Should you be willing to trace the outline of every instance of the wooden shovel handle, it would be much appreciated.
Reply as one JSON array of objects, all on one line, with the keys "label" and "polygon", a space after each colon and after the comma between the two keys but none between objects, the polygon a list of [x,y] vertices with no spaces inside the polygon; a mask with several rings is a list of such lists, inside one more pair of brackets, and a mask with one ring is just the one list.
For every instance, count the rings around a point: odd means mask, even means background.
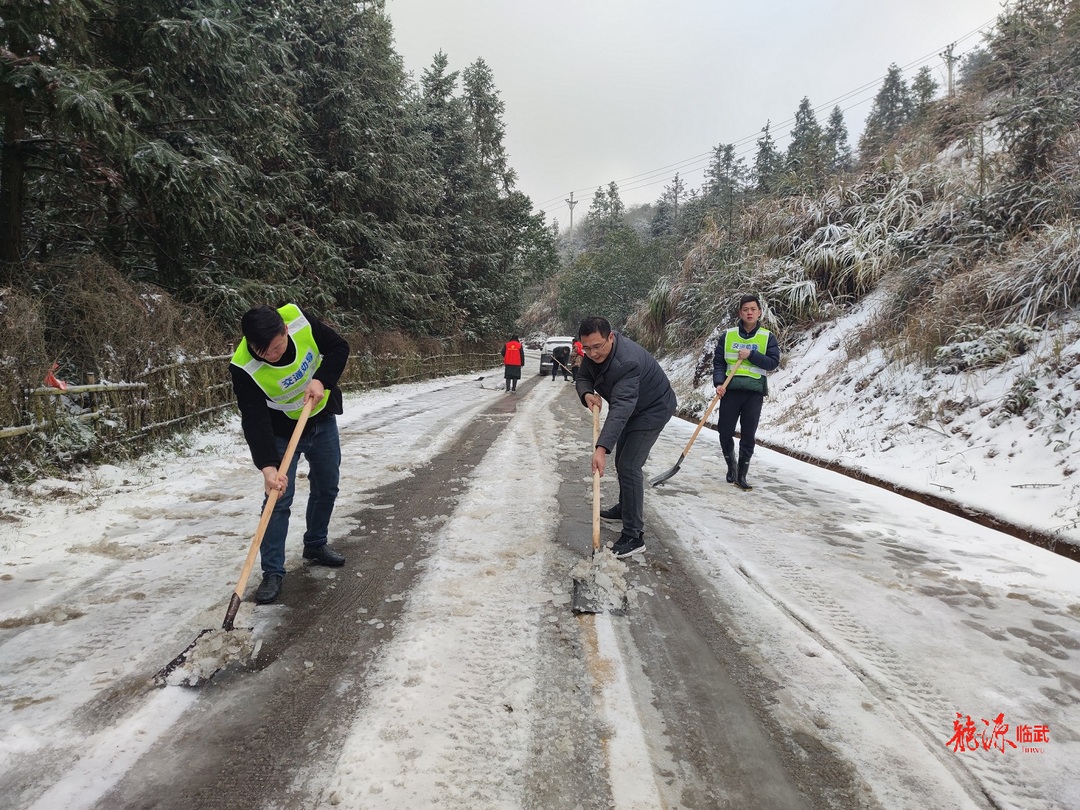
[{"label": "wooden shovel handle", "polygon": [[[592,542],[594,554],[600,551],[600,474],[598,470],[593,471],[593,489]],[[594,453],[600,432],[600,407],[591,408],[593,415],[593,441],[592,445]]]},{"label": "wooden shovel handle", "polygon": [[[688,454],[692,445],[696,439],[705,422],[715,407],[720,402],[721,396],[718,392],[713,398],[702,417],[686,446],[682,454],[683,459]],[[727,376],[721,387],[726,391],[728,385],[743,362],[743,359],[738,359]]]},{"label": "wooden shovel handle", "polygon": [[[223,625],[224,629],[231,630],[236,611],[241,600],[257,554],[280,492],[275,488],[269,492],[255,533],[253,538]],[[304,406],[298,419],[285,452],[278,467],[279,474],[287,474],[294,454],[311,412],[314,402],[309,400]]]}]

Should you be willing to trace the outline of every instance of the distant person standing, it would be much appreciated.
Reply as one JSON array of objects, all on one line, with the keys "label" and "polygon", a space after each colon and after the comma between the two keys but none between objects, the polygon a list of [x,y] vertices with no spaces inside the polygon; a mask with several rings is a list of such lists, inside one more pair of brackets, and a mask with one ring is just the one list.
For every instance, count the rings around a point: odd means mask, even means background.
[{"label": "distant person standing", "polygon": [[[752,489],[746,479],[750,462],[755,446],[755,438],[764,399],[768,394],[766,373],[779,367],[781,356],[777,341],[770,331],[759,326],[762,311],[759,299],[753,295],[744,295],[739,302],[737,326],[727,329],[718,342],[714,351],[713,380],[718,395],[722,397],[718,410],[718,429],[720,445],[727,465],[726,481],[746,490]],[[725,391],[721,386],[738,359],[744,360]],[[740,444],[737,466],[734,453],[734,437],[737,421],[740,427]]]},{"label": "distant person standing", "polygon": [[573,343],[573,353],[571,365],[571,369],[573,378],[576,382],[580,368],[584,358],[584,352],[582,348],[582,344],[580,340],[575,340]]},{"label": "distant person standing", "polygon": [[645,551],[643,512],[644,488],[643,466],[653,445],[676,409],[676,396],[663,369],[646,350],[625,336],[612,331],[609,321],[601,317],[589,317],[580,324],[579,333],[585,355],[575,387],[581,401],[587,408],[600,407],[602,399],[608,402],[609,410],[592,455],[591,471],[603,475],[608,454],[614,451],[619,484],[619,502],[601,512],[601,518],[622,521],[622,533],[612,550],[616,557],[622,558]]},{"label": "distant person standing", "polygon": [[507,392],[516,391],[516,386],[521,376],[521,370],[524,364],[524,351],[518,336],[514,335],[504,346],[502,350],[502,356],[504,364],[504,370],[505,388]]},{"label": "distant person standing", "polygon": [[552,352],[553,363],[551,377],[553,382],[556,378],[556,372],[561,370],[564,381],[570,379],[570,372],[569,368],[570,360],[571,348],[565,345],[556,347]]}]

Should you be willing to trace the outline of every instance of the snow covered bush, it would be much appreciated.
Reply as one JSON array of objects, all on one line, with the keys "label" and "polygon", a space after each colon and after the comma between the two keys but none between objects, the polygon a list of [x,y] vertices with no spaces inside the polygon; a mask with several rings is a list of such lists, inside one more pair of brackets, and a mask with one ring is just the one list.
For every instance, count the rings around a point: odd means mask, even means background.
[{"label": "snow covered bush", "polygon": [[953,338],[948,344],[938,347],[935,353],[935,363],[947,373],[957,373],[963,370],[995,366],[1012,357],[1025,353],[1037,341],[1040,330],[1025,324],[1011,324],[989,330],[984,327],[971,325],[961,327],[954,333]]}]

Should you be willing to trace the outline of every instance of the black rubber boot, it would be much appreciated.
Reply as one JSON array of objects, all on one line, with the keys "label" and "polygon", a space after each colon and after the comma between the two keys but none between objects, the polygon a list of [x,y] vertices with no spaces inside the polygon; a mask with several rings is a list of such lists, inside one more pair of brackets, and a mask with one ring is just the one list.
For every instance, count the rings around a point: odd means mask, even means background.
[{"label": "black rubber boot", "polygon": [[736,464],[733,451],[726,451],[723,453],[727,466],[726,481],[733,484],[736,480]]},{"label": "black rubber boot", "polygon": [[737,473],[735,482],[737,486],[744,490],[751,490],[752,486],[747,483],[746,477],[749,466],[749,459],[740,456],[738,464]]}]

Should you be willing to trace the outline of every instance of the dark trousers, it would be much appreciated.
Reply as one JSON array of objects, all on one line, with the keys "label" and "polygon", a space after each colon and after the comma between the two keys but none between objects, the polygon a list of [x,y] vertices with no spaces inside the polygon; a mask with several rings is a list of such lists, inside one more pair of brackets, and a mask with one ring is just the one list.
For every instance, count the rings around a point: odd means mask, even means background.
[{"label": "dark trousers", "polygon": [[734,390],[726,393],[722,398],[718,407],[717,425],[720,444],[725,456],[734,454],[734,435],[737,422],[740,427],[740,446],[739,458],[749,460],[754,453],[755,438],[764,399],[762,393],[746,390]]},{"label": "dark trousers", "polygon": [[[315,424],[310,424],[299,442],[289,470],[287,488],[277,499],[260,546],[262,571],[266,574],[285,574],[285,546],[296,485],[296,476],[299,458],[302,454],[309,463],[308,481],[309,489],[306,511],[306,529],[303,540],[305,546],[316,547],[324,545],[328,542],[328,527],[339,490],[339,471],[341,455],[338,430],[335,416],[331,415]],[[286,437],[274,436],[278,452],[283,455],[289,442]]]},{"label": "dark trousers", "polygon": [[623,527],[622,534],[629,538],[642,538],[644,525],[643,516],[644,484],[643,465],[663,428],[652,430],[645,430],[624,432],[617,441],[615,451],[615,465],[619,483],[621,514]]}]

